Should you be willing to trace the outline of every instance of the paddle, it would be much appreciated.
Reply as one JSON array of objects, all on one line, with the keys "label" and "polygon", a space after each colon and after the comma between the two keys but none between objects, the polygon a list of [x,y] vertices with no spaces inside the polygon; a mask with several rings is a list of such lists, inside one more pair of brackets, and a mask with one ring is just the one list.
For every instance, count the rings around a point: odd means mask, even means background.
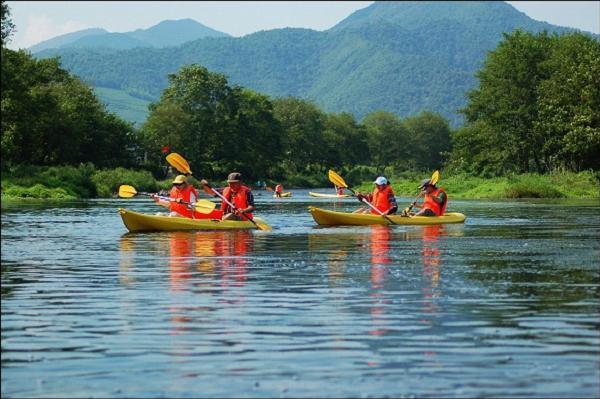
[{"label": "paddle", "polygon": [[[259,229],[264,231],[268,231],[272,230],[272,227],[262,222],[257,222],[248,216],[244,213],[241,213],[241,215],[251,222]],[[234,210],[234,211],[240,209],[236,207],[220,193],[215,189],[208,184],[204,182],[204,186],[208,187],[214,194],[218,196]]]},{"label": "paddle", "polygon": [[[192,172],[187,161],[180,155],[176,153],[170,153],[166,158],[167,162],[177,169],[181,173],[192,175]],[[207,184],[203,184],[203,190],[208,193],[214,193],[227,203],[234,211],[238,209],[216,190]],[[243,217],[244,217],[255,225],[258,229],[266,231],[273,230],[270,226],[265,223],[260,222],[258,223],[242,212]],[[205,190],[208,188],[209,191]]]},{"label": "paddle", "polygon": [[[328,173],[329,180],[335,185],[339,187],[342,187],[351,191],[354,196],[357,196],[356,192],[348,186],[342,177],[332,170],[329,170]],[[365,199],[362,197],[361,201],[369,206],[386,219],[392,224],[397,225],[396,223]]]},{"label": "paddle", "polygon": [[[402,212],[402,216],[408,216],[408,214],[416,204],[419,199],[423,196],[425,192],[421,191],[409,207]],[[438,170],[434,171],[430,179],[430,184],[435,185],[438,181],[440,177],[440,173]]]},{"label": "paddle", "polygon": [[[119,191],[118,195],[123,198],[130,198],[139,195],[153,196],[162,200],[173,202],[176,202],[176,199],[145,192],[137,192],[133,186],[127,185],[122,185],[119,187]],[[185,201],[181,201],[182,204],[187,205],[190,209],[192,208],[201,213],[206,214],[210,213],[215,209],[216,205],[215,203],[209,200],[199,199],[196,203],[192,204]]]}]

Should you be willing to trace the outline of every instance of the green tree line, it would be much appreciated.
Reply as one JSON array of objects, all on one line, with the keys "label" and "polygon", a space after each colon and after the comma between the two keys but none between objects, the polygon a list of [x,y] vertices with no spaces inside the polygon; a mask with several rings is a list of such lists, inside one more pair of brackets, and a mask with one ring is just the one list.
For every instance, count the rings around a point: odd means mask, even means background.
[{"label": "green tree line", "polygon": [[[462,111],[468,121],[455,132],[440,114],[426,110],[405,119],[385,110],[374,110],[359,121],[350,113],[326,113],[311,101],[294,97],[272,98],[244,87],[230,84],[226,76],[196,64],[185,65],[168,77],[169,84],[157,102],[151,104],[148,120],[138,130],[106,110],[86,84],[60,67],[59,59],[36,60],[27,51],[6,49],[5,44],[14,29],[8,8],[2,1],[2,169],[17,165],[77,165],[86,161],[102,168],[122,166],[150,169],[157,178],[164,178],[165,151],[178,152],[188,159],[196,176],[220,179],[232,170],[240,171],[249,179],[294,182],[298,185],[325,183],[327,168],[348,172],[364,166],[366,172],[356,178],[371,179],[373,174],[442,168],[483,176],[530,172],[544,173],[559,168],[567,170],[599,169],[600,137],[600,43],[584,34],[533,34],[516,31],[506,35],[497,48],[489,54],[477,75],[480,85],[470,92],[468,104]],[[320,180],[306,180],[305,176],[319,176]]]}]

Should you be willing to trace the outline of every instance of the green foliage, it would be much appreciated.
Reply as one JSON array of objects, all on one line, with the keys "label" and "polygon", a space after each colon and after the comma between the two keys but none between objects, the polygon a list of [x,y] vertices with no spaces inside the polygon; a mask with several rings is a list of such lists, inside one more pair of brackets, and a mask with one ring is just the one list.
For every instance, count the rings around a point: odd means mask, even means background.
[{"label": "green foliage", "polygon": [[[91,182],[91,177],[95,171],[94,165],[88,164],[81,164],[77,167],[71,166],[54,166],[50,167],[32,166],[18,166],[10,168],[2,176],[3,194],[17,196],[19,192],[28,197],[39,196],[34,198],[56,198],[64,191],[66,196],[70,198],[91,198],[97,195],[96,186]],[[13,188],[9,191],[4,191],[5,183],[7,188]],[[39,186],[44,186],[47,190],[41,190]],[[32,188],[38,186],[35,190]],[[49,195],[45,197],[41,195]]]},{"label": "green foliage", "polygon": [[147,171],[135,170],[130,170],[120,167],[113,169],[105,169],[97,171],[91,176],[91,180],[95,186],[100,197],[110,197],[115,195],[118,191],[120,185],[126,184],[135,187],[137,191],[155,192],[159,190],[159,185],[153,177],[151,173]]},{"label": "green foliage", "polygon": [[[580,33],[550,36],[546,32],[536,35],[516,30],[513,34],[507,34],[496,50],[491,52],[477,75],[480,81],[479,87],[468,93],[469,103],[463,110],[467,119],[467,124],[456,131],[452,137],[454,146],[448,165],[450,169],[487,176],[500,176],[508,173],[545,172],[560,168],[578,171],[589,168],[600,170],[600,91],[599,80],[600,72],[600,42]],[[515,189],[516,193],[525,191],[523,187]]]},{"label": "green foliage", "polygon": [[1,33],[0,37],[1,41],[1,46],[4,47],[7,41],[10,41],[10,38],[15,30],[15,26],[12,21],[12,18],[10,14],[10,9],[6,3],[6,1],[2,0],[0,3],[0,8],[1,16],[0,14],[1,28]]},{"label": "green foliage", "polygon": [[71,76],[60,67],[57,59],[35,60],[25,51],[13,51],[2,47],[2,89],[1,93],[2,129],[1,143],[2,147],[2,167],[23,163],[37,165],[78,164],[82,162],[92,162],[98,166],[105,167],[131,164],[134,156],[133,151],[134,135],[132,126],[112,114],[106,112],[95,96],[92,90],[79,79]]},{"label": "green foliage", "polygon": [[72,200],[77,199],[77,197],[68,193],[64,188],[50,188],[38,183],[30,187],[24,187],[15,185],[7,184],[7,186],[2,188],[2,199],[28,199],[61,200]]}]

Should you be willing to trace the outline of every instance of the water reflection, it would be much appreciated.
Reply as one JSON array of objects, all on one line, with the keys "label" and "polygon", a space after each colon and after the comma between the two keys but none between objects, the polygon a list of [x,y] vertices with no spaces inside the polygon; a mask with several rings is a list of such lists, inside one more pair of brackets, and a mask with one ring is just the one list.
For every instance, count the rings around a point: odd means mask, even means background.
[{"label": "water reflection", "polygon": [[390,249],[390,242],[392,235],[391,229],[386,226],[371,226],[370,231],[371,265],[371,292],[370,296],[372,300],[371,312],[371,321],[372,327],[369,331],[369,334],[377,336],[385,334],[388,331],[386,327],[386,320],[384,312],[390,301],[385,299],[384,284],[388,274],[388,268],[391,264]]}]

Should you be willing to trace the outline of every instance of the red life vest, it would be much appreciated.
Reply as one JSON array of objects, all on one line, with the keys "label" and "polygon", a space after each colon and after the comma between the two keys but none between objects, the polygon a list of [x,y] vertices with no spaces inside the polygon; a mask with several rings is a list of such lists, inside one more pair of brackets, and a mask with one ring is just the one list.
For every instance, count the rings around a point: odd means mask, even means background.
[{"label": "red life vest", "polygon": [[[205,214],[192,210],[186,205],[172,201],[170,204],[170,210],[176,212],[182,216],[189,218],[200,219],[221,219],[222,215],[221,211],[214,209],[210,214]],[[184,202],[190,202],[191,196],[194,193],[195,198],[198,199],[198,193],[191,184],[180,190],[175,187],[172,188],[168,196],[173,199],[181,198]]]},{"label": "red life vest", "polygon": [[[373,206],[379,210],[384,213],[389,210],[393,206],[389,199],[390,193],[393,197],[394,193],[390,185],[387,185],[381,190],[376,186],[371,196],[372,200],[371,202]],[[371,214],[380,214],[372,209],[371,210]]]},{"label": "red life vest", "polygon": [[[247,197],[247,193],[252,190],[246,186],[241,185],[239,189],[236,193],[233,193],[230,187],[226,187],[223,191],[223,196],[231,203],[237,208],[244,209],[248,207]],[[228,213],[232,211],[225,201],[222,200],[221,209],[224,214]],[[245,213],[245,215],[252,219],[254,215],[251,213]]]},{"label": "red life vest", "polygon": [[[448,198],[445,192],[442,188],[438,188],[429,194],[425,194],[423,206],[422,209],[429,209],[433,211],[437,216],[443,216],[445,212],[446,207]],[[440,204],[433,200],[433,196],[439,197],[439,194],[443,192],[446,196],[446,200],[441,204]]]},{"label": "red life vest", "polygon": [[283,191],[283,188],[281,184],[277,184],[279,185],[276,185],[275,190],[276,193],[280,193],[280,195]]}]

